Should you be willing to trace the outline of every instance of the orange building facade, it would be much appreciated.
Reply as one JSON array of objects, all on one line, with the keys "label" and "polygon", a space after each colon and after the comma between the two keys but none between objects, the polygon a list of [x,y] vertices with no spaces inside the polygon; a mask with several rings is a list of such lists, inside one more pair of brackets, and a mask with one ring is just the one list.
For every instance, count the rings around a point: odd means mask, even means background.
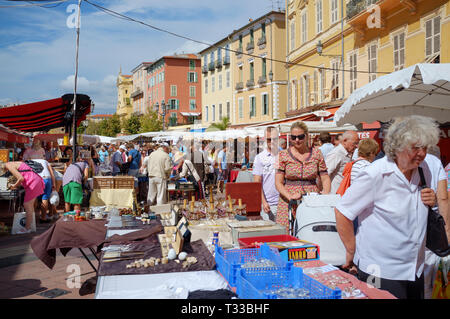
[{"label": "orange building facade", "polygon": [[195,120],[201,120],[201,61],[199,56],[195,54],[181,54],[183,55],[164,56],[146,68],[147,72],[147,92],[148,104],[151,110],[158,111],[161,118],[163,115],[163,110],[162,105],[165,104],[165,126],[174,126],[188,124],[193,124]]}]

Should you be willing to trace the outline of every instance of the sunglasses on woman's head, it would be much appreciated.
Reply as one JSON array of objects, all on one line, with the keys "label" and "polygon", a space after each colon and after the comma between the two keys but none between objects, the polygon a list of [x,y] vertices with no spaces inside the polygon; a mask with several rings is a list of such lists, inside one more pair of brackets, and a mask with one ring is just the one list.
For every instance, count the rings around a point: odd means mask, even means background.
[{"label": "sunglasses on woman's head", "polygon": [[290,136],[292,140],[297,140],[295,139],[302,140],[304,139],[306,135],[304,134],[297,135],[293,135],[291,134]]}]

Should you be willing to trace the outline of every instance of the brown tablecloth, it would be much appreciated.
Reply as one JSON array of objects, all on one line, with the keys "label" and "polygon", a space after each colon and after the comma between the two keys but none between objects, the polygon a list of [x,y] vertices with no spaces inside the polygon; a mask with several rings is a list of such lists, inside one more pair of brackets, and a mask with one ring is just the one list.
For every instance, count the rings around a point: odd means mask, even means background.
[{"label": "brown tablecloth", "polygon": [[51,269],[52,269],[56,261],[56,249],[60,249],[61,253],[65,256],[73,248],[89,248],[87,247],[97,248],[97,252],[105,241],[106,231],[107,230],[105,226],[106,220],[93,220],[80,222],[68,221],[64,221],[61,219],[51,226],[47,231],[33,239],[30,244],[36,256],[46,265]]},{"label": "brown tablecloth", "polygon": [[[184,251],[188,253],[188,257],[193,256],[197,258],[197,263],[193,264],[186,268],[183,269],[182,262],[178,263],[172,260],[165,264],[160,264],[146,268],[142,267],[138,268],[126,268],[126,265],[132,263],[134,259],[105,263],[101,258],[98,272],[98,276],[138,274],[150,274],[176,272],[198,271],[213,270],[215,267],[215,262],[214,258],[201,239],[184,245]],[[153,237],[138,243],[136,242],[131,244],[131,250],[136,251],[145,251],[145,254],[135,259],[147,259],[151,257],[162,258],[160,245],[156,236]]]}]

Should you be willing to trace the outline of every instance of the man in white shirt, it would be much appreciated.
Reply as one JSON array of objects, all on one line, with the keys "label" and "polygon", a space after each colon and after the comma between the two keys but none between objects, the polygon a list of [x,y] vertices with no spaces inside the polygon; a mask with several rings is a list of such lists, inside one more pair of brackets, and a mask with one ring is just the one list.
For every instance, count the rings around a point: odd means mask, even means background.
[{"label": "man in white shirt", "polygon": [[262,209],[260,214],[263,219],[275,221],[276,214],[279,197],[279,194],[275,186],[275,164],[279,149],[278,143],[279,133],[277,128],[270,126],[266,128],[265,133],[266,149],[257,155],[255,157],[253,165],[253,174],[254,182],[262,182]]},{"label": "man in white shirt", "polygon": [[341,143],[328,153],[327,157],[325,158],[325,162],[328,170],[328,174],[331,179],[331,189],[330,193],[335,194],[341,183],[343,179],[343,171],[346,164],[352,160],[352,156],[354,151],[357,147],[359,142],[358,134],[354,131],[347,131],[343,134],[343,138]]},{"label": "man in white shirt", "polygon": [[167,182],[170,176],[172,166],[170,158],[168,154],[169,152],[169,146],[167,143],[163,143],[156,151],[152,152],[143,164],[147,168],[149,179],[149,188],[148,193],[147,200],[149,204],[154,205],[155,201],[157,205],[167,204]]}]

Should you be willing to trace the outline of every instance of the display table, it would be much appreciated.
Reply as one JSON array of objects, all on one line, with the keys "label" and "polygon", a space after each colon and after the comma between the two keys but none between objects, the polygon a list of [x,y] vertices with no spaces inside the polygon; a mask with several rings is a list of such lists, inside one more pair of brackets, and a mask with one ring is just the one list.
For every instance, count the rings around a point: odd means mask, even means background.
[{"label": "display table", "polygon": [[22,188],[21,188],[17,190],[6,190],[0,191],[0,200],[6,200],[9,202],[8,207],[8,212],[11,212],[11,208],[12,209],[12,213],[16,213],[16,207],[20,207],[22,203],[22,198],[25,192],[26,191]]},{"label": "display table", "polygon": [[95,294],[95,299],[186,299],[189,293],[198,290],[210,290],[227,289],[228,284],[224,278],[215,270],[209,271],[194,271],[188,272],[135,275],[99,276]]},{"label": "display table", "polygon": [[33,238],[30,245],[36,256],[48,267],[52,269],[56,262],[56,249],[60,249],[61,252],[65,257],[69,251],[74,248],[79,248],[83,255],[94,269],[96,270],[81,248],[86,248],[90,249],[94,256],[97,257],[94,248],[98,251],[105,241],[106,229],[105,224],[107,220],[93,220],[80,222],[68,221],[63,221],[62,217],[45,232],[38,236]]},{"label": "display table", "polygon": [[319,260],[313,260],[309,261],[299,262],[294,263],[295,266],[303,268],[304,273],[317,280],[330,288],[335,285],[342,290],[342,299],[395,299],[397,298],[387,291],[378,289],[372,286],[370,286],[366,283],[359,280],[353,275],[345,272],[337,268],[327,264]]},{"label": "display table", "polygon": [[135,200],[135,194],[134,189],[94,189],[91,193],[90,206],[106,206],[107,210],[113,208],[132,208]]}]

